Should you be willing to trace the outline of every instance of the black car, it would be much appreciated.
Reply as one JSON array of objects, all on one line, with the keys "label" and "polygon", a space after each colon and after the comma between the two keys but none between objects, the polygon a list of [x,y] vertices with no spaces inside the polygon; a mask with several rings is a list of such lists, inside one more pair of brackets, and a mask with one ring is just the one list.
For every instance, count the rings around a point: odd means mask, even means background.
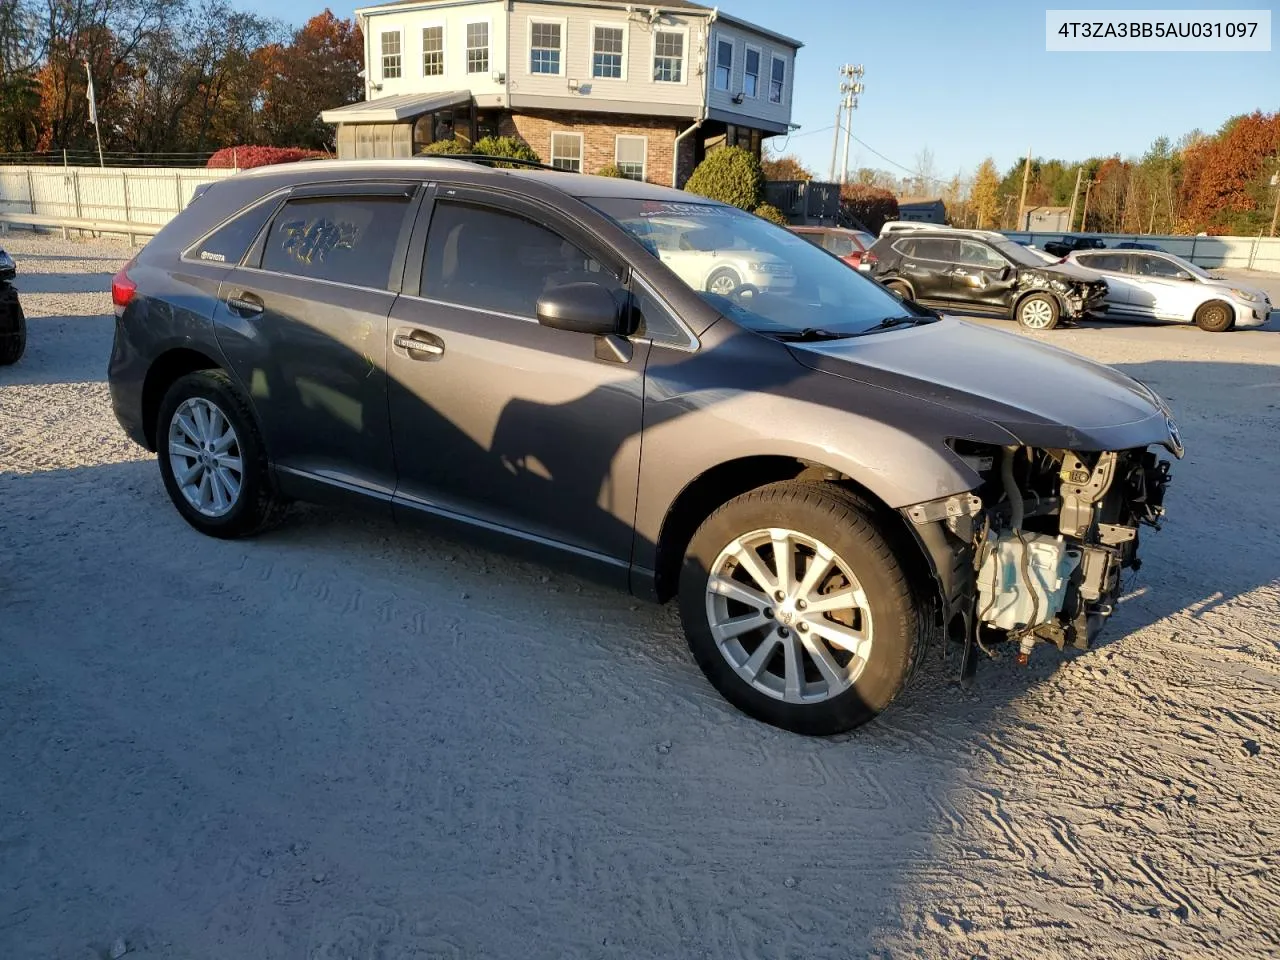
[{"label": "black car", "polygon": [[1138,250],[1143,250],[1161,252],[1167,252],[1163,248],[1156,244],[1133,241],[1125,241],[1115,244],[1115,249]]},{"label": "black car", "polygon": [[16,266],[13,260],[4,250],[0,249],[0,366],[16,363],[24,353],[26,341],[26,326],[24,313],[20,304],[17,290],[11,285],[16,273]]},{"label": "black car", "polygon": [[1049,241],[1042,246],[1047,253],[1057,256],[1064,257],[1075,251],[1091,249],[1104,249],[1106,245],[1102,240],[1094,237],[1074,236],[1066,236],[1060,241]]},{"label": "black car", "polygon": [[1024,327],[1037,330],[1053,329],[1062,320],[1105,311],[1106,281],[1069,264],[1051,264],[1000,234],[985,232],[913,231],[884,236],[863,256],[863,270],[899,296],[929,306],[981,312],[997,312],[1015,318]]}]

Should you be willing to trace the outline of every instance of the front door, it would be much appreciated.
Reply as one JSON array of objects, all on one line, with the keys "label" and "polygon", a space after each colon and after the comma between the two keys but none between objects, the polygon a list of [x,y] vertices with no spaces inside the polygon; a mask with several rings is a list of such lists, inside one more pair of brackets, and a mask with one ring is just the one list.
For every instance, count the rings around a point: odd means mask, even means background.
[{"label": "front door", "polygon": [[1016,275],[1010,263],[1000,253],[983,243],[973,240],[963,239],[959,241],[960,250],[958,261],[952,271],[952,298],[978,306],[997,308],[1011,306],[1013,290],[1016,282]]},{"label": "front door", "polygon": [[402,295],[391,312],[389,330],[390,417],[398,474],[396,508],[440,513],[542,541],[625,569],[631,555],[647,343],[638,340],[619,353],[595,336],[544,327],[536,320],[536,303],[546,288],[561,283],[590,281],[604,285],[624,304],[623,272],[576,227],[535,203],[469,190],[440,187],[437,193],[422,254],[417,296]]},{"label": "front door", "polygon": [[216,327],[218,340],[234,371],[249,393],[260,419],[266,444],[286,486],[296,477],[389,494],[394,486],[394,465],[387,411],[386,348],[387,317],[395,297],[397,254],[407,241],[407,223],[415,188],[389,183],[296,190],[274,218],[259,246],[221,285]]}]

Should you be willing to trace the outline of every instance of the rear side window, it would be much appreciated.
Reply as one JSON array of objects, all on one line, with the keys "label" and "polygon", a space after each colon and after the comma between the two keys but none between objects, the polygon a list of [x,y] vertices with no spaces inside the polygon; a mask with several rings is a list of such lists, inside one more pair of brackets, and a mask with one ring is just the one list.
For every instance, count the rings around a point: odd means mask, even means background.
[{"label": "rear side window", "polygon": [[895,242],[891,247],[901,255],[905,257],[914,257],[916,254],[916,241],[911,239],[906,239]]},{"label": "rear side window", "polygon": [[389,286],[391,268],[409,201],[408,196],[367,196],[301,198],[288,201],[273,222],[265,244],[261,268],[268,271],[349,285],[383,289]]},{"label": "rear side window", "polygon": [[1127,255],[1107,254],[1095,254],[1091,255],[1081,255],[1076,258],[1078,263],[1083,266],[1100,271],[1124,272],[1127,261]]},{"label": "rear side window", "polygon": [[825,247],[827,251],[839,257],[848,257],[858,249],[853,239],[848,234],[828,233],[825,240]]},{"label": "rear side window", "polygon": [[280,198],[272,197],[251,206],[217,229],[188,251],[187,256],[200,261],[222,263],[233,266],[239,263],[265,225],[278,204]]},{"label": "rear side window", "polygon": [[433,211],[424,260],[421,295],[448,303],[527,318],[536,318],[536,305],[543,292],[553,286],[573,282],[590,281],[605,285],[622,302],[621,286],[613,272],[558,234],[521,216],[483,206],[453,201],[438,201]]},{"label": "rear side window", "polygon": [[914,256],[917,258],[947,262],[953,262],[959,259],[959,244],[957,240],[936,238],[918,238],[915,242]]}]

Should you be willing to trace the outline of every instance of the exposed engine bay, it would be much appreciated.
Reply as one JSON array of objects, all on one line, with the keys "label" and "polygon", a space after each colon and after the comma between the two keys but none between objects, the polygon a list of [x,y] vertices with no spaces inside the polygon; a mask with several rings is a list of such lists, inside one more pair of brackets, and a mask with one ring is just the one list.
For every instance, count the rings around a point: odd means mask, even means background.
[{"label": "exposed engine bay", "polygon": [[[972,672],[974,646],[991,654],[991,644],[1007,641],[1018,644],[1018,661],[1025,663],[1037,642],[1088,649],[1119,601],[1123,573],[1139,569],[1140,527],[1160,527],[1165,492],[1170,480],[1170,463],[1148,449],[1093,452],[1015,446],[996,448],[956,442],[955,451],[983,480],[971,493],[912,507],[906,512],[918,530],[942,524],[954,558],[949,571],[940,571],[949,637],[966,645],[962,674]],[[928,546],[936,561],[939,550],[936,542]]]}]

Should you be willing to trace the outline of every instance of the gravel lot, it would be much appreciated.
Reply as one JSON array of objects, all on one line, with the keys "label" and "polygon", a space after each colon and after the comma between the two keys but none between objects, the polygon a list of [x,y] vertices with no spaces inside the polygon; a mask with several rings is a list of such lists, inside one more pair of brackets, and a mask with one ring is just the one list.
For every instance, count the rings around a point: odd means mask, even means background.
[{"label": "gravel lot", "polygon": [[1147,379],[1175,405],[1190,454],[1176,468],[1165,532],[1146,538],[1146,564],[1100,647],[1079,656],[1039,648],[1028,669],[988,662],[966,694],[933,662],[889,715],[849,738],[803,739],[756,724],[723,703],[698,673],[673,614],[526,564],[355,516],[303,508],[281,529],[256,541],[223,543],[193,533],[168,503],[152,458],[123,438],[110,412],[104,375],[111,335],[109,277],[129,254],[123,244],[10,236],[31,329],[27,357],[0,373],[0,956],[217,958],[727,957],[1276,957],[1280,936],[1280,330],[1208,335],[1189,328],[1082,327],[1044,336]]}]

